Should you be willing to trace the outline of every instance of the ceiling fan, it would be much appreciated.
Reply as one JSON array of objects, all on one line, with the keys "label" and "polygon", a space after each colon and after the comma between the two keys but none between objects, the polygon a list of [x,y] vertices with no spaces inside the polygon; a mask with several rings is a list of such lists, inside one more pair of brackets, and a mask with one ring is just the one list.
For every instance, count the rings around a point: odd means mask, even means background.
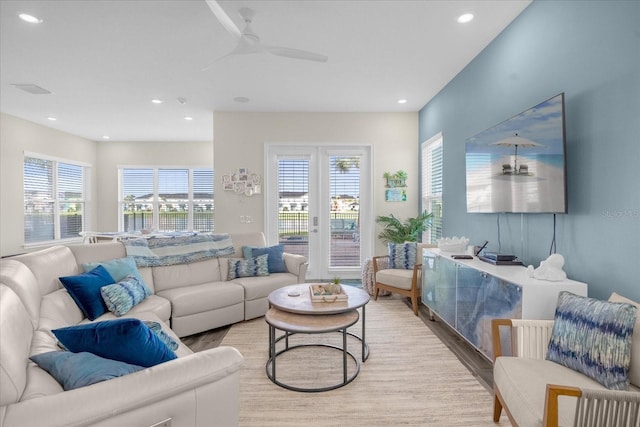
[{"label": "ceiling fan", "polygon": [[241,31],[229,17],[216,0],[205,0],[207,4],[221,24],[237,41],[237,46],[228,54],[215,60],[202,70],[206,70],[216,62],[224,58],[234,55],[261,53],[269,53],[278,56],[320,62],[327,62],[328,56],[302,50],[291,48],[266,45],[261,42],[259,36],[253,32],[250,24],[254,15],[254,11],[246,6],[239,9],[239,14],[245,23],[245,28]]}]

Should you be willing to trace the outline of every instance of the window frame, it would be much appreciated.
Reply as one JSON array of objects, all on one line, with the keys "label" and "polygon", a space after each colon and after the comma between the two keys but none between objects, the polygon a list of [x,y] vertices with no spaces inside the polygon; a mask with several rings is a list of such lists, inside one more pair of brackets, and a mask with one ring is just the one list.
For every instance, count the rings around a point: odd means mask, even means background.
[{"label": "window frame", "polygon": [[[82,204],[81,227],[81,233],[91,228],[91,183],[90,179],[92,167],[92,164],[80,161],[37,153],[28,151],[24,151],[22,164],[23,168],[22,174],[23,178],[23,209],[22,213],[23,217],[23,247],[27,248],[32,247],[47,246],[58,243],[69,243],[82,241],[83,238],[81,234],[76,237],[61,237],[61,222],[60,205],[66,203]],[[27,242],[26,235],[27,224],[26,223],[26,206],[32,198],[27,196],[26,189],[24,183],[26,178],[24,166],[27,158],[29,158],[52,162],[51,190],[51,197],[44,201],[52,204],[53,224],[53,239],[46,239]],[[82,174],[82,198],[72,200],[65,198],[61,198],[59,188],[60,187],[59,170],[60,164],[75,166],[81,168]]]},{"label": "window frame", "polygon": [[[435,244],[437,239],[442,238],[443,222],[443,204],[442,195],[444,183],[443,176],[444,150],[442,133],[441,132],[421,143],[420,149],[421,175],[421,198],[422,210],[433,214],[431,225],[422,236],[422,242]],[[440,182],[440,192],[434,192],[433,187],[433,175],[431,167],[433,160],[433,152],[438,149],[441,151],[439,168],[440,172],[439,178]],[[434,201],[439,207],[439,212],[434,212],[432,208]]]},{"label": "window frame", "polygon": [[[118,231],[123,232],[140,231],[138,230],[125,230],[124,208],[126,204],[132,202],[124,200],[124,170],[130,169],[137,170],[151,170],[153,177],[153,195],[150,201],[145,203],[152,205],[152,224],[160,224],[160,218],[161,206],[168,203],[173,204],[180,204],[183,200],[187,206],[187,230],[190,231],[194,230],[194,218],[195,206],[210,200],[213,217],[211,230],[199,230],[204,231],[213,232],[215,228],[215,172],[213,167],[209,165],[201,166],[133,165],[118,165]],[[168,202],[160,198],[160,182],[159,176],[161,170],[184,170],[188,171],[187,193],[187,198]],[[212,175],[211,183],[212,195],[211,199],[194,198],[194,170],[210,170]],[[181,230],[167,230],[163,229],[162,231],[183,231]],[[155,225],[150,228],[155,229]]]}]

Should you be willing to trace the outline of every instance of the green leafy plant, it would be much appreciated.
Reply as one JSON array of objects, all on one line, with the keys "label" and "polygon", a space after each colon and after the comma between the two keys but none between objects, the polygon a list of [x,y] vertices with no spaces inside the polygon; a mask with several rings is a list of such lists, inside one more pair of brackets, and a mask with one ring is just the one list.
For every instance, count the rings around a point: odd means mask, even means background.
[{"label": "green leafy plant", "polygon": [[332,281],[333,284],[340,284],[341,280],[339,276],[335,276]]},{"label": "green leafy plant", "polygon": [[404,222],[400,220],[392,214],[388,216],[377,216],[376,222],[382,225],[383,229],[378,235],[379,239],[386,243],[388,242],[392,243],[415,242],[420,234],[425,231],[431,226],[432,213],[425,212],[414,218],[407,218]]}]

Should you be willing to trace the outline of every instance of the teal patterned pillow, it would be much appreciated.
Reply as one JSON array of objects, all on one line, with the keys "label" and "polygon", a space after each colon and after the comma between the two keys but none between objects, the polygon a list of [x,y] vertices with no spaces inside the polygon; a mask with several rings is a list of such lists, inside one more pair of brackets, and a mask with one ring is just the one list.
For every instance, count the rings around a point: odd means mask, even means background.
[{"label": "teal patterned pillow", "polygon": [[548,349],[547,359],[582,373],[610,389],[617,390],[627,390],[629,385],[628,370],[630,365],[631,339],[636,317],[636,306],[624,303],[613,303],[580,296],[564,291],[559,294],[554,323]]},{"label": "teal patterned pillow", "polygon": [[417,243],[413,242],[409,242],[400,244],[394,243],[388,243],[389,257],[389,269],[413,269],[416,259],[417,247]]},{"label": "teal patterned pillow", "polygon": [[109,311],[119,317],[130,311],[133,307],[143,301],[149,294],[148,288],[136,277],[132,275],[128,275],[124,279],[117,283],[112,285],[103,286],[100,290],[103,299]]},{"label": "teal patterned pillow", "polygon": [[164,343],[168,346],[167,347],[173,351],[176,351],[178,348],[178,343],[168,334],[163,330],[161,325],[159,322],[151,321],[144,321],[143,323],[148,326],[151,331]]},{"label": "teal patterned pillow", "polygon": [[235,258],[229,258],[228,261],[229,269],[228,276],[228,280],[232,280],[236,278],[244,277],[265,276],[269,276],[268,263],[268,255],[264,254],[256,257],[247,259]]}]

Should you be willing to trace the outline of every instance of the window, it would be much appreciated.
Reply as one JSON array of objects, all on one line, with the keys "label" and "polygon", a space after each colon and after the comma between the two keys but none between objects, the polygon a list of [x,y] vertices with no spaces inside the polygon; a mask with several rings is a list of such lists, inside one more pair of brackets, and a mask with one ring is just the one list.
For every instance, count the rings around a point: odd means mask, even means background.
[{"label": "window", "polygon": [[88,174],[89,165],[42,156],[37,154],[25,153],[23,168],[24,208],[24,241],[27,245],[61,240],[79,238],[79,233],[85,230],[86,212],[86,197],[88,190],[85,178]]},{"label": "window", "polygon": [[120,183],[120,231],[135,231],[146,229],[169,231],[214,231],[214,203],[213,196],[214,176],[212,168],[132,168],[124,167],[119,169]]},{"label": "window", "polygon": [[443,142],[442,134],[438,134],[427,141],[421,144],[422,208],[433,214],[431,226],[423,236],[423,242],[428,243],[436,243],[436,240],[442,237],[442,203],[443,173]]}]

